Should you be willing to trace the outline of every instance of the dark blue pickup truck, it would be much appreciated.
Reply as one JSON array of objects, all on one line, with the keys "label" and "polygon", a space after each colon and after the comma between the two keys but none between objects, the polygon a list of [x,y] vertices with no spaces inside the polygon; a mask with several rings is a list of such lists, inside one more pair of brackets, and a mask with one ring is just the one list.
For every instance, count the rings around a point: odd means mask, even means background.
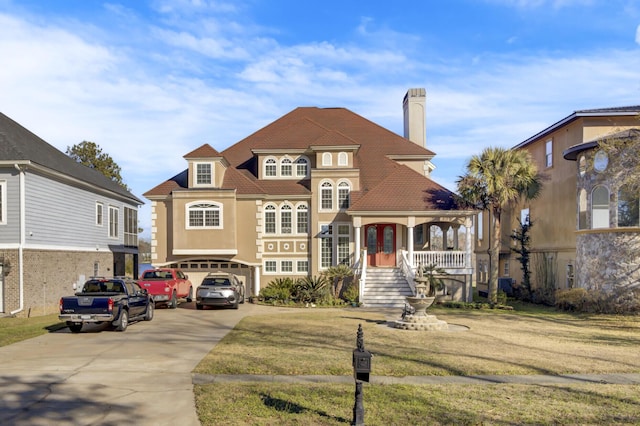
[{"label": "dark blue pickup truck", "polygon": [[92,278],[85,283],[80,291],[73,296],[64,297],[60,299],[60,310],[59,319],[65,321],[71,331],[76,334],[81,331],[83,324],[109,322],[119,331],[125,331],[130,321],[143,319],[149,322],[154,316],[154,304],[146,289],[141,288],[137,282],[129,279],[115,277],[117,278]]}]

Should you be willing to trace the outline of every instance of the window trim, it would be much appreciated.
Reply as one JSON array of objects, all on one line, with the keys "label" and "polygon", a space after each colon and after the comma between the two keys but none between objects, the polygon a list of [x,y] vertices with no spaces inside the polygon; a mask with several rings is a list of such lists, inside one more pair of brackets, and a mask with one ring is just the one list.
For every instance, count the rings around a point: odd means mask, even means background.
[{"label": "window trim", "polygon": [[[333,189],[334,185],[332,181],[324,180],[319,183],[319,192],[318,190],[319,198],[319,203],[318,207],[320,211],[325,211],[325,212],[334,210],[334,191]],[[324,191],[330,191],[330,197],[331,207],[328,208],[323,205],[323,195]]]},{"label": "window trim", "polygon": [[[293,224],[294,216],[295,211],[292,205],[288,203],[282,203],[277,210],[279,214],[277,218],[277,225],[278,234],[283,235],[289,235],[294,234],[294,222]],[[287,211],[290,215],[289,220],[289,231],[284,233],[283,220],[283,212]]]},{"label": "window trim", "polygon": [[123,224],[123,230],[124,244],[125,246],[136,247],[138,246],[138,209],[128,206],[124,206],[123,217],[124,217]]},{"label": "window trim", "polygon": [[348,154],[345,152],[339,152],[338,155],[338,166],[343,166],[341,167],[348,166]]},{"label": "window trim", "polygon": [[100,202],[97,201],[95,205],[95,225],[101,227],[105,226],[104,225],[104,203]]},{"label": "window trim", "polygon": [[[265,158],[263,162],[263,177],[266,179],[277,178],[278,176],[278,162],[276,158],[271,156],[266,158]],[[274,174],[272,175],[267,173],[268,168],[269,166],[273,166]]]},{"label": "window trim", "polygon": [[[606,186],[602,185],[596,185],[591,192],[591,229],[605,229],[610,228],[611,219],[610,204],[610,200],[611,194],[609,190]],[[594,202],[594,194],[596,190],[601,188],[606,192],[606,199],[607,197],[606,209],[602,208],[605,204],[597,204],[601,208],[595,209],[596,204]],[[594,222],[596,209],[598,211],[606,212],[606,217],[607,221],[606,226],[600,226],[596,227]]]},{"label": "window trim", "polygon": [[[309,206],[305,203],[301,203],[296,205],[295,212],[295,216],[296,234],[301,234],[305,235],[309,233],[310,226],[309,225]],[[307,231],[300,231],[300,227],[299,212],[306,212],[306,222],[305,226]]]},{"label": "window trim", "polygon": [[[264,274],[277,274],[278,270],[277,266],[278,266],[277,260],[270,260],[272,259],[267,260],[265,259],[263,263],[263,268]],[[267,264],[271,264],[272,262],[273,266],[273,270],[270,270],[267,266]]]},{"label": "window trim", "polygon": [[[299,178],[305,178],[309,177],[310,166],[310,162],[308,158],[305,156],[300,156],[295,160],[294,164],[296,168],[295,172],[295,176]],[[301,175],[298,171],[298,166],[302,165],[303,163],[305,167],[305,173]]]},{"label": "window trim", "polygon": [[[213,162],[208,161],[193,162],[194,175],[193,184],[194,187],[210,187],[214,186],[214,182],[215,166]],[[198,169],[199,166],[209,166],[210,170],[209,171],[209,183],[199,183],[199,179],[201,175]]]},{"label": "window trim", "polygon": [[[280,160],[279,165],[280,177],[285,179],[292,178],[294,177],[293,168],[294,162],[290,157],[286,156]],[[289,168],[289,173],[287,174],[283,173],[285,166]]]},{"label": "window trim", "polygon": [[[119,207],[110,205],[108,207],[109,214],[108,219],[108,234],[109,238],[114,239],[118,239],[119,237],[120,220],[119,215]],[[115,219],[116,217],[115,223],[112,219],[113,217],[111,212],[115,212]],[[114,223],[115,225],[115,233],[114,230]]]},{"label": "window trim", "polygon": [[[278,231],[278,206],[274,203],[269,203],[264,206],[263,211],[263,233],[266,235],[276,235]],[[273,222],[273,232],[267,232],[267,212],[273,212],[274,217]]]},{"label": "window trim", "polygon": [[545,146],[545,168],[549,168],[553,166],[553,139],[550,139],[546,141]]},{"label": "window trim", "polygon": [[[337,185],[337,196],[338,210],[347,210],[350,206],[351,181],[345,180],[340,180]],[[346,197],[347,206],[343,206],[343,203],[341,197],[340,192],[346,188],[347,192]]]},{"label": "window trim", "polygon": [[7,225],[7,189],[8,185],[6,180],[0,180],[0,225]]},{"label": "window trim", "polygon": [[[322,222],[318,224],[321,231],[325,228],[330,232],[325,234],[319,239],[318,246],[318,253],[319,253],[317,261],[319,270],[321,271],[333,266],[340,264],[338,256],[339,258],[340,239],[345,237],[348,239],[347,246],[348,250],[347,257],[349,261],[348,264],[350,264],[352,260],[354,239],[353,241],[353,225],[349,222],[332,222],[330,223]],[[323,246],[326,240],[330,240],[331,256],[330,266],[323,265]],[[347,233],[340,233],[340,227],[347,227]]]},{"label": "window trim", "polygon": [[[198,200],[185,204],[185,229],[190,230],[205,230],[220,229],[224,229],[223,212],[223,204],[215,201],[209,200]],[[217,207],[218,215],[218,225],[206,226],[206,220],[203,214],[203,226],[197,226],[191,225],[190,216],[190,212],[192,208],[197,205],[209,205]],[[208,210],[208,208],[201,209],[204,211]]]}]

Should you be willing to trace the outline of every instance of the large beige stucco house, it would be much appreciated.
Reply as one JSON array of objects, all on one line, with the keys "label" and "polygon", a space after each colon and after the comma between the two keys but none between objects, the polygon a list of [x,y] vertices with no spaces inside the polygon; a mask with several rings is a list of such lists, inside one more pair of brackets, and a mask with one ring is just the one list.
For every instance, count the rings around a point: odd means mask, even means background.
[{"label": "large beige stucco house", "polygon": [[[354,267],[360,280],[361,300],[365,305],[403,306],[405,295],[413,292],[413,275],[417,264],[436,263],[452,274],[448,293],[451,298],[470,299],[472,283],[472,212],[456,206],[453,193],[430,179],[434,153],[426,148],[425,89],[409,89],[403,101],[405,138],[400,136],[344,108],[297,108],[221,152],[206,144],[184,155],[187,169],[143,194],[152,202],[152,265],[184,268],[196,285],[208,271],[227,270],[244,278],[249,294],[255,295],[274,278],[316,275],[333,265],[346,264]],[[433,226],[452,237],[452,247],[433,247],[430,243]]]},{"label": "large beige stucco house", "polygon": [[[575,287],[606,290],[619,285],[638,285],[640,277],[640,224],[638,215],[639,199],[638,194],[627,194],[616,179],[605,172],[624,159],[618,158],[602,159],[604,153],[599,148],[599,141],[612,138],[623,139],[635,144],[639,143],[640,122],[638,118],[640,106],[630,106],[576,111],[517,145],[513,149],[529,150],[539,170],[546,176],[543,190],[539,198],[520,205],[507,212],[503,220],[499,276],[512,278],[518,283],[522,283],[522,275],[516,253],[510,249],[516,244],[509,237],[512,230],[518,228],[520,221],[530,220],[533,225],[530,232],[531,242],[533,280],[537,286],[547,287],[547,291]],[[489,258],[487,252],[490,243],[488,211],[479,215],[476,251],[477,288],[485,288],[489,272]]]}]

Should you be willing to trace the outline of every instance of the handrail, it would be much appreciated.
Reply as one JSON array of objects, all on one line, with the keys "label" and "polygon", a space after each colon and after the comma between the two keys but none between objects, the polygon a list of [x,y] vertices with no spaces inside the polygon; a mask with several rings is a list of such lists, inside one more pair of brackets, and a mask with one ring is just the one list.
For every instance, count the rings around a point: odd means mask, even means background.
[{"label": "handrail", "polygon": [[367,249],[363,248],[361,251],[360,262],[360,272],[359,287],[358,300],[360,304],[363,304],[363,296],[366,283],[366,279],[367,257]]},{"label": "handrail", "polygon": [[400,263],[400,269],[409,285],[414,295],[416,294],[415,283],[414,279],[415,275],[414,269],[409,260],[408,255],[408,251],[404,250],[401,250]]}]

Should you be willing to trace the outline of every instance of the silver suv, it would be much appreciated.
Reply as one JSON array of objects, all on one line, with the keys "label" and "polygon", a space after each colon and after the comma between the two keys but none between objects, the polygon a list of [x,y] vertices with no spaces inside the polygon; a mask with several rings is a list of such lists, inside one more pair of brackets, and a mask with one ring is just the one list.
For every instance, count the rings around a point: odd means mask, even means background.
[{"label": "silver suv", "polygon": [[196,308],[201,311],[204,306],[229,306],[237,310],[239,303],[244,303],[245,297],[245,289],[244,284],[240,281],[236,275],[229,273],[219,272],[209,273],[203,280],[201,284],[197,289],[196,294]]}]

